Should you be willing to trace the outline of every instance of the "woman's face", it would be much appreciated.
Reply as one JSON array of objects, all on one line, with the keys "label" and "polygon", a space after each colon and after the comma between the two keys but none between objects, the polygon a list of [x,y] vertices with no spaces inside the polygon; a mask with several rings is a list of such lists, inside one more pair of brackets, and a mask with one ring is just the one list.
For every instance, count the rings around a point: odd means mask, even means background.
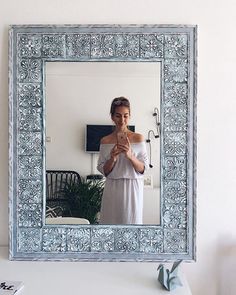
[{"label": "woman's face", "polygon": [[130,117],[129,108],[128,108],[124,106],[118,106],[115,108],[115,112],[113,116],[112,114],[112,119],[115,124],[117,128],[117,129],[122,130],[126,129],[128,125]]}]

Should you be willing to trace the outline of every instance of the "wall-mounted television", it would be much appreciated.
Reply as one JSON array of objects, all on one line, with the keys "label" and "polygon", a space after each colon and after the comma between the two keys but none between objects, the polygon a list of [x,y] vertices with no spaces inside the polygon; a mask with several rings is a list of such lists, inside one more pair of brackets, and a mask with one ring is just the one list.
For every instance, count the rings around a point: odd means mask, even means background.
[{"label": "wall-mounted television", "polygon": [[[100,141],[102,137],[103,137],[113,132],[114,130],[114,125],[88,125],[90,124],[86,125],[85,148],[86,152],[97,153],[99,152]],[[134,132],[135,130],[135,126],[133,125],[129,125],[129,129]]]}]

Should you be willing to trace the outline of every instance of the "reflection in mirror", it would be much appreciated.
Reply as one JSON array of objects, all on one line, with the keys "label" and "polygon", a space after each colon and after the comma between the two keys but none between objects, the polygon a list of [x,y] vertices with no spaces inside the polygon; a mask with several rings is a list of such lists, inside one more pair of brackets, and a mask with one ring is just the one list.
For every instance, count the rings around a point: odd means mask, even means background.
[{"label": "reflection in mirror", "polygon": [[142,134],[147,141],[146,144],[150,167],[144,174],[143,224],[160,224],[160,139],[154,137],[158,134],[157,126],[160,104],[160,62],[46,62],[46,170],[47,185],[46,200],[46,224],[98,224],[102,193],[104,184],[104,180],[96,168],[98,157],[98,152],[89,152],[86,146],[88,139],[86,129],[87,125],[112,125],[113,123],[109,114],[111,101],[115,97],[124,96],[130,99],[131,108],[130,125],[134,126],[136,132]]}]

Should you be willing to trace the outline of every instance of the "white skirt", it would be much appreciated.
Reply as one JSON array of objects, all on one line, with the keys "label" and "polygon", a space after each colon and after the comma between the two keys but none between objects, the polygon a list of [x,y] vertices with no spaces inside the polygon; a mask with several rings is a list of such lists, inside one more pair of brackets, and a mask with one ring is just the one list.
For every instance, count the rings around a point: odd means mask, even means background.
[{"label": "white skirt", "polygon": [[103,194],[101,207],[100,218],[100,224],[142,224],[143,210],[143,178],[129,179],[113,179],[107,178],[106,181]]}]

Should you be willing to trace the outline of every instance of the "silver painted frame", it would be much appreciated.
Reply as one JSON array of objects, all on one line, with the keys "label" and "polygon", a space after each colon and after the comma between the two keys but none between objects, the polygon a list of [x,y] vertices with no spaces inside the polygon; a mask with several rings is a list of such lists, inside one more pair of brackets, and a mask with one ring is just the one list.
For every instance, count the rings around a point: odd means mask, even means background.
[{"label": "silver painted frame", "polygon": [[[193,261],[196,257],[196,113],[196,93],[197,27],[186,25],[12,25],[9,31],[9,225],[9,258],[13,260],[72,260],[95,261],[170,261],[178,259]],[[69,225],[45,225],[45,92],[44,65],[48,61],[124,61],[161,62],[161,214],[161,225],[131,225],[127,226],[115,225],[83,225],[79,226]]]}]

